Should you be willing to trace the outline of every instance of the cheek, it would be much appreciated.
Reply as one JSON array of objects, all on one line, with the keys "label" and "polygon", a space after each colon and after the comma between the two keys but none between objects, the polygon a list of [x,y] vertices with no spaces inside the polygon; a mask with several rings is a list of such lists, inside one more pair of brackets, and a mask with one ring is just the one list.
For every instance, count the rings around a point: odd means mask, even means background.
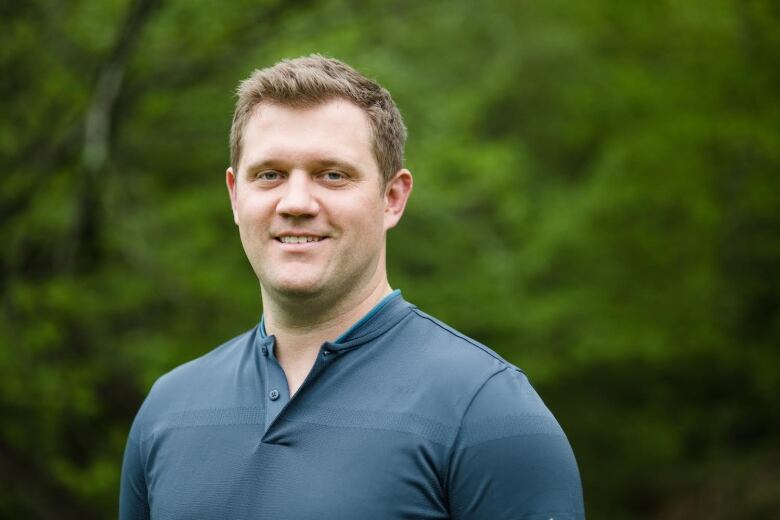
[{"label": "cheek", "polygon": [[351,216],[352,227],[358,236],[356,237],[361,241],[374,241],[377,235],[383,231],[383,216],[377,212],[374,207],[370,207],[358,212]]},{"label": "cheek", "polygon": [[238,207],[237,212],[240,219],[246,223],[255,223],[266,218],[265,216],[268,212],[269,204],[267,201],[259,200],[255,198],[246,197],[248,198],[238,200]]}]

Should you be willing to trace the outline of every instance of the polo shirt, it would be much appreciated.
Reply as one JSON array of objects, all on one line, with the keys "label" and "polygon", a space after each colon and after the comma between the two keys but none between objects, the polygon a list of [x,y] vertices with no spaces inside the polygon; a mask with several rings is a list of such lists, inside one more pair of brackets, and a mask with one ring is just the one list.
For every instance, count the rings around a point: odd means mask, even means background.
[{"label": "polo shirt", "polygon": [[133,422],[125,450],[120,491],[120,519],[477,519],[571,520],[584,518],[581,484],[573,453],[563,431],[521,371],[489,349],[419,310],[395,291],[335,341],[324,343],[310,372],[296,394],[290,398],[284,372],[274,356],[275,336],[264,336],[261,324],[197,359],[173,370],[156,381]]}]

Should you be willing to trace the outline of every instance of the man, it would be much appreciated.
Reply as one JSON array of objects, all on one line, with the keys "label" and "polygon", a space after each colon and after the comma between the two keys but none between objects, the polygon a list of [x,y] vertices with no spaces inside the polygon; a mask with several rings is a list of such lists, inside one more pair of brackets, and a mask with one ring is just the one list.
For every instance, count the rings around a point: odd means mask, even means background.
[{"label": "man", "polygon": [[338,60],[312,56],[279,63],[255,73],[240,85],[231,134],[231,165],[225,175],[233,213],[246,254],[259,280],[264,314],[257,327],[158,379],[139,412],[129,434],[122,474],[120,517],[164,519],[579,519],[584,517],[580,480],[574,457],[562,430],[521,372],[492,351],[418,310],[389,287],[385,266],[385,233],[399,222],[412,188],[412,175],[402,164],[405,129],[399,112],[387,91]]}]

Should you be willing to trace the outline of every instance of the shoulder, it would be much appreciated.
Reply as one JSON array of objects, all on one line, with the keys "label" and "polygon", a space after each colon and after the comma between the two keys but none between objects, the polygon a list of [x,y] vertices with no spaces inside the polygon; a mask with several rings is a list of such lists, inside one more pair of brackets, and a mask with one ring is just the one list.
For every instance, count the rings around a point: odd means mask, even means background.
[{"label": "shoulder", "polygon": [[488,379],[501,372],[515,373],[525,379],[521,370],[510,363],[492,349],[436,318],[414,307],[410,314],[400,338],[414,356],[420,358],[420,362],[434,370],[446,381],[459,383],[461,388],[471,388],[472,392],[478,390]]},{"label": "shoulder", "polygon": [[212,405],[218,405],[215,401],[225,394],[225,387],[233,385],[245,361],[252,356],[256,329],[252,329],[229,340],[204,355],[183,364],[160,376],[153,385],[138,414],[136,420],[140,422],[149,422],[165,414],[198,408],[207,408]]},{"label": "shoulder", "polygon": [[563,432],[557,421],[524,374],[518,370],[507,369],[496,373],[489,377],[474,395],[465,412],[461,424],[461,441],[466,445],[478,444],[506,436],[547,435],[562,436]]},{"label": "shoulder", "polygon": [[533,387],[525,373],[488,347],[418,309],[413,309],[398,337],[402,347],[426,368],[430,382],[426,389],[426,402],[436,403],[435,413],[448,413],[449,424],[457,424],[449,458],[446,482],[452,502],[453,518],[526,518],[532,511],[541,514],[540,518],[583,519],[582,495],[578,469],[570,444],[559,424]]},{"label": "shoulder", "polygon": [[183,364],[162,375],[156,382],[151,392],[156,393],[175,391],[188,387],[194,382],[205,383],[218,381],[230,367],[244,357],[247,347],[251,347],[255,334],[254,329],[237,336],[199,357]]},{"label": "shoulder", "polygon": [[569,442],[559,424],[533,387],[524,372],[481,343],[426,314],[415,310],[409,325],[421,336],[417,348],[434,362],[437,383],[427,389],[428,400],[436,403],[436,412],[448,409],[441,405],[451,398],[450,419],[457,424],[450,449],[445,479],[453,518],[559,518],[569,520],[581,520],[584,516],[581,484],[577,464]]},{"label": "shoulder", "polygon": [[[490,416],[524,415],[551,416],[549,411],[537,394],[523,371],[483,344],[414,307],[411,312],[394,334],[394,351],[415,360],[404,367],[410,372],[424,378],[426,391],[430,402],[437,403],[437,412],[448,413],[450,423],[461,423]],[[443,406],[444,402],[451,406]]]},{"label": "shoulder", "polygon": [[506,366],[510,364],[493,350],[476,340],[464,334],[438,319],[414,307],[412,311],[413,319],[417,326],[428,331],[431,336],[432,346],[448,349],[449,353],[461,354],[474,360],[493,365]]},{"label": "shoulder", "polygon": [[416,307],[412,307],[410,315],[409,325],[420,337],[425,339],[426,348],[444,351],[449,355],[456,355],[456,361],[473,361],[493,367],[504,367],[509,366],[508,362],[494,351],[476,340],[466,335],[440,320],[422,311]]},{"label": "shoulder", "polygon": [[430,323],[432,343],[447,356],[442,365],[460,380],[464,380],[464,373],[473,375],[474,385],[469,393],[469,401],[463,412],[462,424],[467,435],[474,424],[481,425],[479,431],[487,431],[486,423],[497,419],[500,423],[509,417],[527,417],[529,425],[536,429],[540,428],[558,433],[560,428],[549,410],[533,387],[524,371],[509,362],[490,348],[437,319],[415,308],[416,317]]},{"label": "shoulder", "polygon": [[576,460],[568,440],[557,421],[522,374],[507,369],[489,378],[475,395],[464,414],[451,454],[447,482],[454,518],[551,518],[570,520],[582,520],[584,516],[581,481]]}]

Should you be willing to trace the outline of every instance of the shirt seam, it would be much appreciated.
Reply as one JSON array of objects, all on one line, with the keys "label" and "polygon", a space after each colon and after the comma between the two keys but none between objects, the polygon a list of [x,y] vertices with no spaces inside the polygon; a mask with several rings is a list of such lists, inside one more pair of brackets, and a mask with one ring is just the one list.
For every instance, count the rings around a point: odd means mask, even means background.
[{"label": "shirt seam", "polygon": [[[464,341],[477,348],[494,359],[495,359],[504,365],[507,369],[510,365],[507,361],[497,354],[478,342],[469,337],[449,328],[444,326],[431,317],[420,311],[418,308],[415,307],[410,310],[419,317],[428,321],[443,331]],[[518,370],[522,372],[520,368],[514,367]]]},{"label": "shirt seam", "polygon": [[459,423],[456,434],[449,451],[447,462],[447,468],[445,476],[444,489],[449,501],[449,491],[452,467],[454,457],[455,449],[461,436],[465,419],[470,409],[477,397],[490,380],[510,368],[506,363],[505,366],[489,375],[476,390],[469,401],[464,410]]}]

